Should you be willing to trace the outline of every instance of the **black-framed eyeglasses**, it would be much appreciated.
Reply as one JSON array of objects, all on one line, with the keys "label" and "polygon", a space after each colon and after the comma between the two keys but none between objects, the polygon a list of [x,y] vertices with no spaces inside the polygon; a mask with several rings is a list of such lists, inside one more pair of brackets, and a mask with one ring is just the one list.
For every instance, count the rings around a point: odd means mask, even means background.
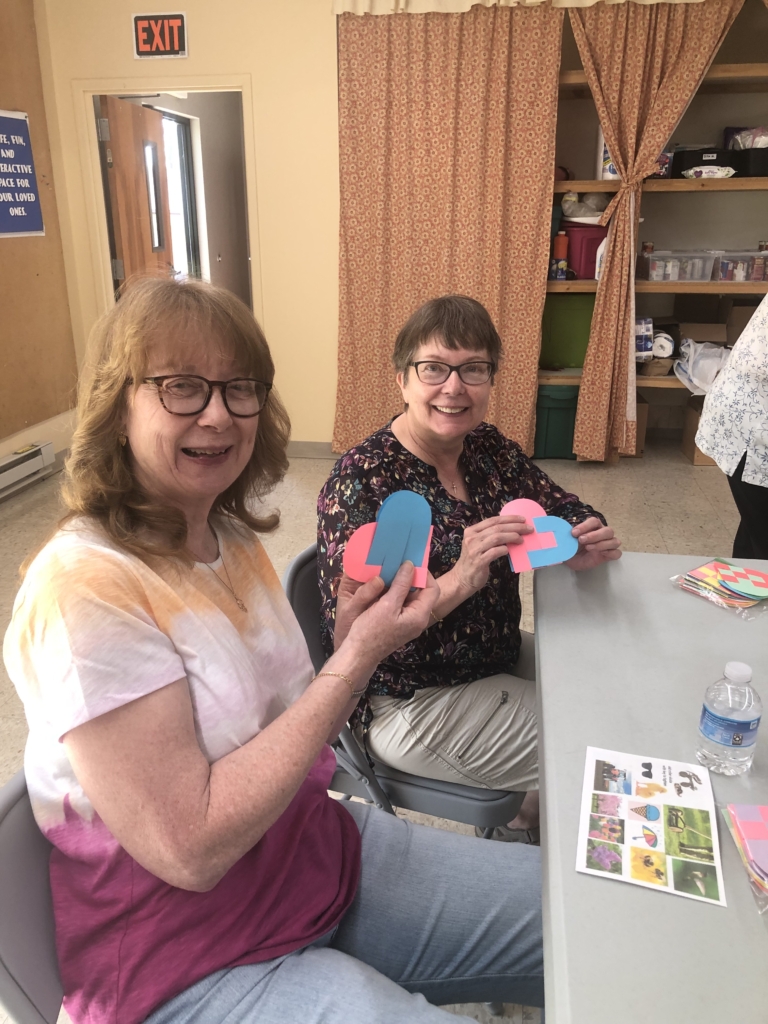
[{"label": "black-framed eyeglasses", "polygon": [[419,360],[408,364],[415,368],[419,379],[422,383],[435,385],[445,383],[452,373],[456,372],[462,382],[468,385],[477,385],[486,383],[492,376],[495,371],[495,364],[489,361],[475,360],[456,365],[434,360]]},{"label": "black-framed eyeglasses", "polygon": [[170,413],[176,415],[196,415],[203,411],[209,403],[214,388],[220,388],[225,407],[233,417],[247,418],[258,415],[265,405],[272,384],[251,378],[235,378],[228,381],[209,380],[198,375],[165,375],[144,378],[144,382],[155,386],[162,405]]}]

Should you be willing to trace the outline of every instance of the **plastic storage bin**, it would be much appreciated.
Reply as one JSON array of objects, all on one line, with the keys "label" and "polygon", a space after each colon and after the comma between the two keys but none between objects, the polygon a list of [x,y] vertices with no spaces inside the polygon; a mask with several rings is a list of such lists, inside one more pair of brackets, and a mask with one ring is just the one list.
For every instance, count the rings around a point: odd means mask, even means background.
[{"label": "plastic storage bin", "polygon": [[637,264],[637,279],[655,281],[711,281],[716,254],[711,251],[660,250],[649,254],[639,254]]},{"label": "plastic storage bin", "polygon": [[576,459],[573,449],[573,439],[579,388],[575,386],[539,386],[538,391],[534,453],[534,458],[547,458]]},{"label": "plastic storage bin", "polygon": [[608,234],[608,226],[574,224],[563,218],[559,229],[565,231],[569,239],[568,262],[570,269],[574,271],[578,279],[594,279],[597,249]]},{"label": "plastic storage bin", "polygon": [[542,338],[539,364],[542,369],[551,370],[582,367],[588,344],[595,299],[595,294],[580,294],[550,294],[546,296],[542,320]]},{"label": "plastic storage bin", "polygon": [[768,280],[768,252],[748,251],[737,251],[731,252],[725,251],[717,253],[717,261],[713,278],[719,281],[726,281],[743,282]]},{"label": "plastic storage bin", "polygon": [[683,172],[695,167],[706,166],[731,167],[735,172],[735,176],[741,176],[743,164],[741,156],[741,151],[712,148],[711,149],[689,150],[677,150],[673,153],[671,178],[683,178]]}]

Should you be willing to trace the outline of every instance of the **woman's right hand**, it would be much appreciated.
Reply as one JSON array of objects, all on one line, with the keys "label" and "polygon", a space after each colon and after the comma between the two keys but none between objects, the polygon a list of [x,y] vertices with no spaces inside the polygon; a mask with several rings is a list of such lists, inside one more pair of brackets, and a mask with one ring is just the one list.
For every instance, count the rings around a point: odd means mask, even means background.
[{"label": "woman's right hand", "polygon": [[451,571],[458,586],[466,592],[466,596],[483,588],[487,583],[492,562],[508,553],[508,546],[522,543],[523,537],[533,531],[531,526],[525,525],[525,518],[517,515],[506,515],[492,517],[466,529],[463,536],[461,555]]},{"label": "woman's right hand", "polygon": [[439,597],[439,586],[430,574],[425,588],[411,589],[414,567],[412,562],[404,562],[388,590],[379,576],[361,585],[344,575],[340,583],[337,600],[335,638],[336,651],[345,641],[358,647],[377,664],[390,654],[418,636],[429,625],[431,612]]}]

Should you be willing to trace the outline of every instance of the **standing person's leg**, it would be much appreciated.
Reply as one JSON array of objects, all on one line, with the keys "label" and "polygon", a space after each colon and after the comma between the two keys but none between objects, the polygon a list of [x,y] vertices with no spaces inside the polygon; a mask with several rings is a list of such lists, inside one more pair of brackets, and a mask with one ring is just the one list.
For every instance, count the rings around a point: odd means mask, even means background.
[{"label": "standing person's leg", "polygon": [[543,1006],[540,853],[535,847],[500,845],[404,821],[359,803],[345,804],[359,825],[363,841],[362,872],[357,895],[332,940],[332,946],[370,965],[411,992],[420,992],[435,1004],[494,1001]]},{"label": "standing person's leg", "polygon": [[732,476],[728,478],[730,488],[741,519],[734,543],[733,558],[757,558],[768,559],[768,488],[744,482],[742,476],[746,460],[746,453]]}]

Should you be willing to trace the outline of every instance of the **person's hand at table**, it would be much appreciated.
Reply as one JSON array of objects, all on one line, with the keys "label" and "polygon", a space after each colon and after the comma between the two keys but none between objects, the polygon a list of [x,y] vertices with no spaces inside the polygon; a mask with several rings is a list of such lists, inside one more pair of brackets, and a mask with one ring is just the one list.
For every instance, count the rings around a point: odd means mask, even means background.
[{"label": "person's hand at table", "polygon": [[622,553],[620,539],[616,537],[612,528],[604,525],[598,518],[593,516],[572,528],[572,535],[579,541],[579,551],[570,559],[565,564],[576,571],[591,569],[596,567],[604,562],[619,559]]}]

